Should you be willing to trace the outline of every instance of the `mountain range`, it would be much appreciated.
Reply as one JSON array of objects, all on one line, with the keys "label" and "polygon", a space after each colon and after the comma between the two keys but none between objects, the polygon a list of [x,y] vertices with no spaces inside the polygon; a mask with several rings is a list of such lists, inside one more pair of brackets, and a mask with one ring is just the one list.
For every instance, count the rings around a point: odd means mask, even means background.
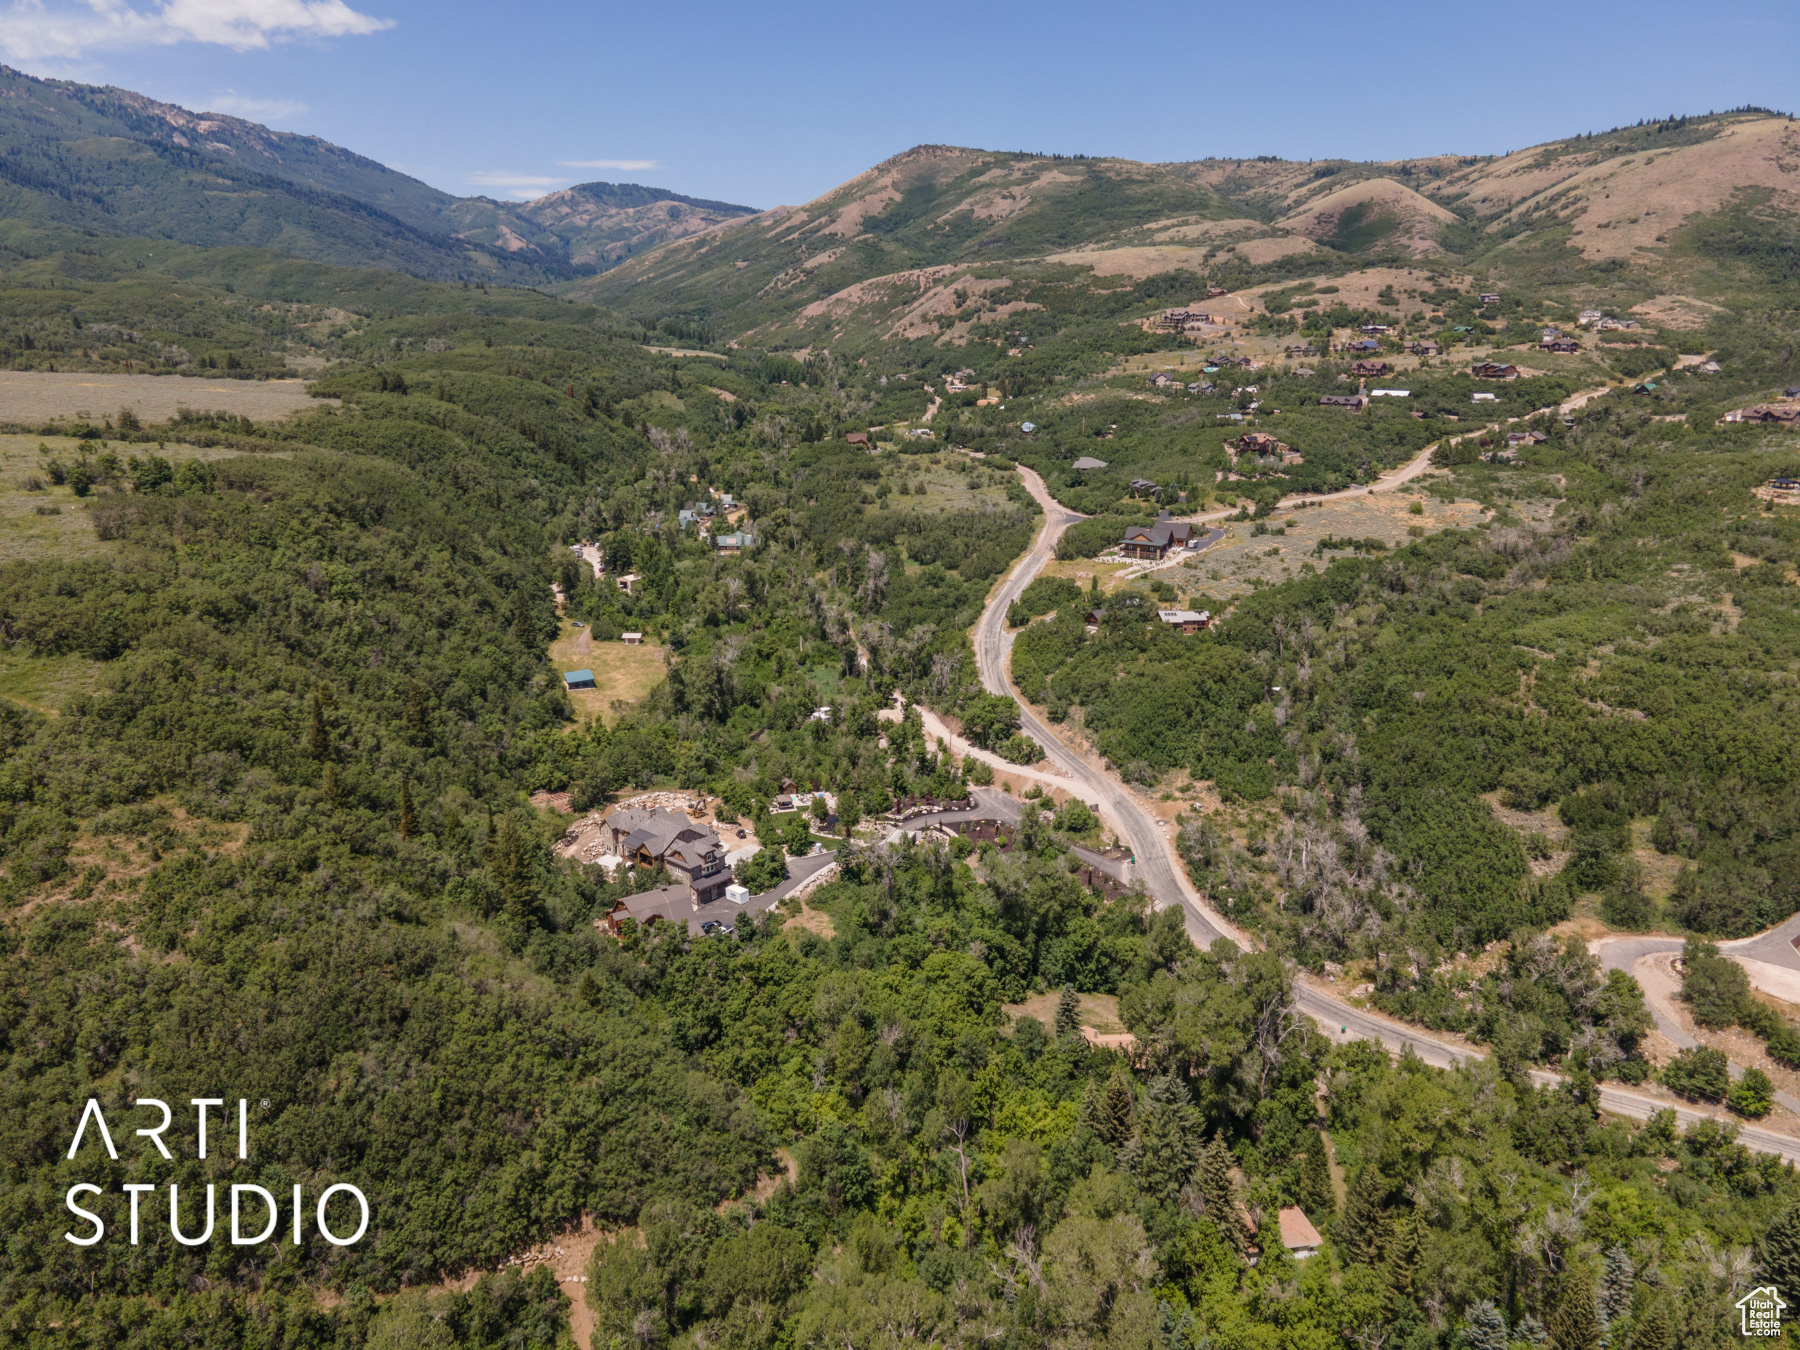
[{"label": "mountain range", "polygon": [[454,196],[320,138],[280,132],[233,116],[194,112],[121,89],[35,78],[0,66],[0,217],[206,246],[249,245],[321,262],[382,267],[428,278],[534,284],[593,273],[666,241],[752,214],[754,209],[631,184],[585,183],[524,204]]},{"label": "mountain range", "polygon": [[1201,275],[1239,291],[1304,277],[1396,267],[1558,284],[1581,279],[1692,297],[1705,288],[1695,273],[1739,259],[1790,270],[1800,199],[1800,127],[1789,115],[1749,108],[1586,133],[1499,156],[1438,156],[1381,162],[1219,158],[1164,164],[924,145],[894,156],[806,204],[763,211],[630,184],[584,183],[523,203],[454,196],[332,143],[217,114],[197,113],[120,89],[34,78],[0,66],[0,219],[211,247],[248,246],[313,261],[389,269],[418,277],[533,286],[699,334],[767,346],[862,345],[909,338],[966,341],[970,326],[1043,307],[1019,288],[1054,280],[1065,307],[1135,287],[1180,292]]}]

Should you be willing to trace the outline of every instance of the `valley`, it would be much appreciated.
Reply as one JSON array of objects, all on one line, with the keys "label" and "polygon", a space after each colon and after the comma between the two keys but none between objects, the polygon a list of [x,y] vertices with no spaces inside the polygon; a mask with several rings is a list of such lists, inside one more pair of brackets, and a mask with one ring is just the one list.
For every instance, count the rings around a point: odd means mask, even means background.
[{"label": "valley", "polygon": [[[1495,156],[1159,163],[922,144],[801,205],[764,211],[627,184],[582,184],[525,203],[454,197],[340,147],[128,93],[1,71],[0,95],[0,1176],[0,1346],[880,1346],[1405,1346],[1409,1350],[1724,1346],[1752,1281],[1800,1279],[1800,1015],[1790,937],[1800,910],[1800,530],[1793,119],[1760,108],[1639,123]],[[254,1175],[282,1188],[348,1179],[370,1202],[370,1240],[206,1245],[157,1220],[127,1240],[139,1176],[197,1203]],[[189,1118],[169,1128],[170,1157],[68,1137],[85,1100],[116,1122],[204,1090],[246,1100],[257,1155],[205,1157]],[[92,1175],[102,1242],[66,1242],[69,1187]]]}]

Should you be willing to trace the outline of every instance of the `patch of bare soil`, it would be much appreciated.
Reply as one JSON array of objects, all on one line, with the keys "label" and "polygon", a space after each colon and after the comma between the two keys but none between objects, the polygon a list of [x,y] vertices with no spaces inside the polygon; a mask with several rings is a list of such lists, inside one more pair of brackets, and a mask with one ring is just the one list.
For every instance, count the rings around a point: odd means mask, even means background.
[{"label": "patch of bare soil", "polygon": [[823,939],[829,940],[835,938],[835,927],[829,915],[823,911],[811,908],[803,896],[798,901],[799,911],[790,917],[782,924],[783,930],[796,929],[812,932]]},{"label": "patch of bare soil", "polygon": [[[1633,973],[1656,1010],[1702,1044],[1725,1053],[1734,1063],[1760,1069],[1767,1074],[1778,1090],[1800,1098],[1800,1074],[1777,1063],[1768,1056],[1764,1041],[1740,1027],[1718,1030],[1701,1028],[1694,1022],[1687,1005],[1678,998],[1682,977],[1673,969],[1678,953],[1668,952],[1641,957],[1634,965]],[[1669,1045],[1669,1056],[1673,1057],[1674,1047]]]}]

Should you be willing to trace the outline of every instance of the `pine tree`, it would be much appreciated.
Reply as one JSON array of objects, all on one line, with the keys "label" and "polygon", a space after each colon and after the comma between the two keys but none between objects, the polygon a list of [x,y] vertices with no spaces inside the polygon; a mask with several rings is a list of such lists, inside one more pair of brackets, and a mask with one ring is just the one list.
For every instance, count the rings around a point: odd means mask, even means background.
[{"label": "pine tree", "polygon": [[328,761],[324,766],[321,784],[321,796],[328,806],[337,807],[341,800],[341,788],[336,765]]},{"label": "pine tree", "polygon": [[1420,1255],[1420,1235],[1416,1209],[1406,1209],[1396,1215],[1388,1226],[1384,1268],[1385,1277],[1395,1305],[1410,1301],[1414,1292],[1414,1282]]},{"label": "pine tree", "polygon": [[1548,1341],[1549,1337],[1542,1323],[1534,1316],[1528,1313],[1522,1318],[1514,1329],[1514,1342],[1532,1346],[1545,1345]]},{"label": "pine tree", "polygon": [[1348,1191],[1341,1226],[1341,1245],[1347,1263],[1375,1266],[1380,1263],[1386,1235],[1385,1203],[1388,1191],[1387,1181],[1373,1165],[1365,1165]]},{"label": "pine tree", "polygon": [[1492,1301],[1483,1299],[1470,1306],[1465,1315],[1462,1338],[1470,1350],[1508,1350],[1509,1341],[1505,1317]]},{"label": "pine tree", "polygon": [[1675,1350],[1675,1330],[1673,1318],[1667,1300],[1659,1298],[1651,1304],[1638,1324],[1630,1342],[1630,1350]]},{"label": "pine tree", "polygon": [[492,842],[489,866],[499,886],[505,914],[522,927],[530,927],[537,898],[536,871],[530,841],[509,814],[501,818],[497,835]]},{"label": "pine tree", "polygon": [[1757,1241],[1755,1250],[1759,1268],[1764,1276],[1779,1289],[1800,1291],[1800,1204],[1783,1211]]},{"label": "pine tree", "polygon": [[320,689],[315,688],[310,698],[310,726],[308,744],[309,755],[316,761],[324,761],[329,753],[329,739],[323,712],[323,702]]},{"label": "pine tree", "polygon": [[1235,1190],[1231,1176],[1233,1158],[1221,1135],[1216,1133],[1203,1152],[1193,1181],[1207,1213],[1224,1237],[1241,1255],[1248,1247],[1248,1235],[1237,1211]]},{"label": "pine tree", "polygon": [[1072,985],[1064,985],[1059,996],[1054,1022],[1055,1034],[1059,1038],[1079,1035],[1080,1028],[1079,1017],[1080,1007],[1079,998]]},{"label": "pine tree", "polygon": [[1329,1167],[1325,1138],[1322,1131],[1317,1133],[1303,1160],[1298,1186],[1297,1201],[1316,1226],[1329,1223],[1336,1216],[1336,1198]]},{"label": "pine tree", "polygon": [[1605,1254],[1599,1302],[1603,1323],[1609,1326],[1612,1322],[1628,1315],[1631,1308],[1636,1269],[1629,1255],[1622,1246],[1614,1244]]},{"label": "pine tree", "polygon": [[1133,1170],[1146,1194],[1163,1203],[1174,1203],[1184,1185],[1200,1160],[1200,1126],[1186,1086],[1179,1078],[1164,1076],[1154,1079],[1149,1086],[1150,1104],[1139,1117]]},{"label": "pine tree", "polygon": [[405,691],[403,703],[403,724],[409,736],[416,742],[424,738],[428,725],[428,706],[425,688],[418,682],[409,680]]},{"label": "pine tree", "polygon": [[403,780],[401,786],[398,832],[400,839],[412,839],[418,835],[418,825],[407,781]]},{"label": "pine tree", "polygon": [[1132,1087],[1123,1069],[1115,1067],[1101,1097],[1097,1132],[1105,1142],[1115,1148],[1121,1147],[1135,1131],[1135,1102]]},{"label": "pine tree", "polygon": [[1558,1350],[1597,1350],[1603,1340],[1604,1330],[1600,1321],[1592,1278],[1581,1265],[1572,1265],[1563,1277],[1547,1327],[1551,1343]]}]

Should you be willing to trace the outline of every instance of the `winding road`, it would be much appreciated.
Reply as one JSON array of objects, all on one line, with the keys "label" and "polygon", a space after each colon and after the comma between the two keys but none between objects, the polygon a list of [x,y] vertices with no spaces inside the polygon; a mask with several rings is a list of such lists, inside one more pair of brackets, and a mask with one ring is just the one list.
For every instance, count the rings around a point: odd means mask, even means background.
[{"label": "winding road", "polygon": [[[1021,729],[1039,743],[1052,765],[1071,780],[1075,795],[1098,806],[1101,817],[1134,852],[1135,874],[1158,907],[1181,906],[1190,938],[1203,948],[1223,937],[1248,951],[1254,945],[1250,937],[1209,906],[1191,883],[1164,829],[1115,775],[1064,743],[1019,695],[1009,676],[1013,634],[1004,626],[1007,609],[1053,557],[1058,540],[1069,526],[1085,517],[1062,506],[1048,492],[1040,476],[1020,464],[1017,471],[1044,512],[1044,522],[1032,546],[990,598],[976,626],[973,641],[980,677],[988,692],[1012,696],[1020,703]],[[1354,1006],[1301,976],[1295,980],[1295,1005],[1336,1042],[1374,1038],[1395,1054],[1410,1049],[1430,1066],[1451,1067],[1481,1056],[1479,1052],[1384,1016]],[[1599,1089],[1602,1108],[1619,1115],[1642,1119],[1672,1104],[1610,1084]],[[1800,1164],[1800,1139],[1742,1123],[1739,1138],[1747,1146]],[[1434,444],[1393,474],[1370,486],[1332,494],[1305,494],[1305,500],[1328,500],[1390,490],[1418,476],[1428,468]],[[1682,1106],[1675,1109],[1683,1124],[1709,1117],[1705,1110]],[[1800,954],[1784,942],[1790,965],[1800,974]],[[1534,1081],[1555,1082],[1558,1075],[1538,1070]],[[1772,934],[1748,941],[1774,947]],[[1768,951],[1759,947],[1757,955],[1769,961]],[[1790,924],[1800,933],[1800,915]]]}]

